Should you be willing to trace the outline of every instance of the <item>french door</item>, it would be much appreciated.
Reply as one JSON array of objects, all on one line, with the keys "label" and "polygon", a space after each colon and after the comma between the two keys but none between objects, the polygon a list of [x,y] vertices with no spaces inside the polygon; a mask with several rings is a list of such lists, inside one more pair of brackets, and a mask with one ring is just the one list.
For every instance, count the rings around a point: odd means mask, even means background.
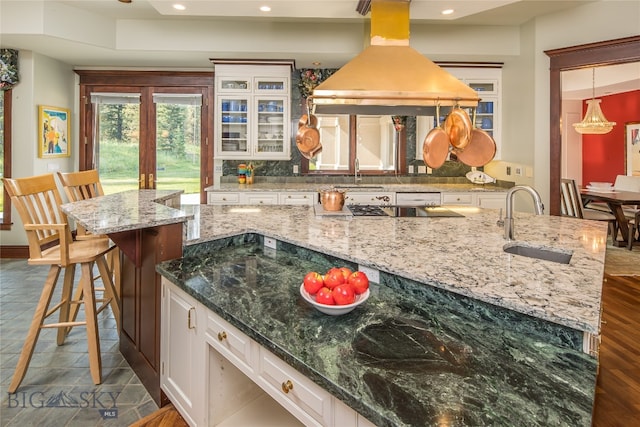
[{"label": "french door", "polygon": [[135,189],[183,190],[182,203],[206,203],[204,188],[212,183],[212,150],[210,144],[209,100],[212,95],[212,79],[211,86],[141,86],[81,85],[85,107],[81,116],[81,135],[85,138],[81,140],[80,161],[80,170],[98,168],[102,185],[106,194]]}]

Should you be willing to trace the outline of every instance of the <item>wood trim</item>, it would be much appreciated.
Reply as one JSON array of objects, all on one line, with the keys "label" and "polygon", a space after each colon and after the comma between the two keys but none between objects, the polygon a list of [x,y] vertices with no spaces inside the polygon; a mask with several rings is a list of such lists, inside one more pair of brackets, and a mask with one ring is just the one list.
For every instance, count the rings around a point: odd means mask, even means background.
[{"label": "wood trim", "polygon": [[10,245],[2,245],[0,248],[0,258],[17,259],[29,259],[29,247],[25,245],[24,246]]},{"label": "wood trim", "polygon": [[[3,162],[4,168],[3,177],[8,178],[12,178],[12,88],[3,92],[3,109],[4,131],[3,139],[4,151]],[[11,199],[3,185],[3,216],[1,226],[1,230],[10,230],[12,225],[11,218]]]},{"label": "wood trim", "polygon": [[551,215],[560,215],[560,190],[562,143],[560,120],[562,98],[560,77],[562,71],[590,67],[602,66],[640,61],[640,35],[630,37],[592,43],[545,51],[550,59],[550,174],[550,202],[549,211]]},{"label": "wood trim", "polygon": [[183,72],[161,71],[131,71],[111,70],[107,71],[85,70],[74,70],[80,77],[80,85],[99,85],[122,86],[214,86],[214,72]]}]

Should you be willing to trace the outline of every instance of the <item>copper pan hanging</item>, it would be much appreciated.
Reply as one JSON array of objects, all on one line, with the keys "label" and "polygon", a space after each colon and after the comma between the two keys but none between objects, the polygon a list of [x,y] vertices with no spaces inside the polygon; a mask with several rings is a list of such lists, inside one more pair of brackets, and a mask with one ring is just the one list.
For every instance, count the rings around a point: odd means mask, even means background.
[{"label": "copper pan hanging", "polygon": [[[308,111],[306,115],[303,115],[299,122],[299,129],[296,135],[296,143],[297,147],[303,156],[309,159],[319,153],[322,148],[320,142],[320,133],[316,126],[317,122],[317,118],[311,113],[311,103],[308,99],[307,107]],[[302,122],[305,117],[306,116],[306,122]],[[304,123],[300,126],[300,122]]]},{"label": "copper pan hanging", "polygon": [[423,160],[428,166],[435,169],[441,167],[445,162],[449,152],[450,142],[448,135],[441,127],[439,121],[439,104],[436,108],[437,126],[431,129],[425,138],[423,145]]},{"label": "copper pan hanging", "polygon": [[453,147],[459,149],[464,149],[469,144],[471,137],[472,123],[467,112],[458,106],[455,106],[444,121],[443,128],[448,136]]},{"label": "copper pan hanging", "polygon": [[[496,151],[496,144],[493,138],[484,130],[474,127],[471,131],[471,136],[469,144],[463,149],[453,149],[459,161],[471,167],[478,167],[483,166],[490,162],[495,157]],[[475,123],[476,113],[474,109],[473,118],[473,123]]]}]

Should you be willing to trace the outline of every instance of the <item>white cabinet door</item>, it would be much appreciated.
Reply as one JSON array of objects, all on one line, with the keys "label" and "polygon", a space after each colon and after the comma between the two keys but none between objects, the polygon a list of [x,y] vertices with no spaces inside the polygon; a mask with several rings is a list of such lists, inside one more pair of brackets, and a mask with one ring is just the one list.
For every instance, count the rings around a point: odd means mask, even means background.
[{"label": "white cabinet door", "polygon": [[161,351],[161,387],[189,425],[203,425],[204,415],[204,378],[198,373],[204,362],[202,339],[198,335],[197,303],[194,299],[162,278]]},{"label": "white cabinet door", "polygon": [[248,192],[244,192],[240,194],[240,204],[255,205],[265,204],[266,205],[274,205],[278,204],[278,192],[256,192],[250,191]]},{"label": "white cabinet door", "polygon": [[215,192],[209,191],[207,194],[207,200],[208,204],[215,205],[235,205],[240,203],[240,193],[236,192]]},{"label": "white cabinet door", "polygon": [[281,192],[278,196],[279,199],[278,202],[281,205],[312,205],[318,203],[318,193],[314,192]]},{"label": "white cabinet door", "polygon": [[216,65],[216,87],[214,123],[215,132],[214,147],[215,159],[238,159],[289,160],[291,147],[290,138],[290,67],[281,65]]}]

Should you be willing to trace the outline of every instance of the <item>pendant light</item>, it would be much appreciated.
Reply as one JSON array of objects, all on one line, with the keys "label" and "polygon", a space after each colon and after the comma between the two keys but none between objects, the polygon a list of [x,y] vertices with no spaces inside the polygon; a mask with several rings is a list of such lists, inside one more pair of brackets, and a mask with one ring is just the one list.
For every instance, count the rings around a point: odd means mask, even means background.
[{"label": "pendant light", "polygon": [[609,133],[616,124],[615,122],[610,122],[605,118],[600,106],[601,99],[595,99],[595,66],[592,70],[592,99],[586,101],[587,103],[587,110],[584,118],[581,122],[572,124],[576,131],[581,134],[604,134]]}]

